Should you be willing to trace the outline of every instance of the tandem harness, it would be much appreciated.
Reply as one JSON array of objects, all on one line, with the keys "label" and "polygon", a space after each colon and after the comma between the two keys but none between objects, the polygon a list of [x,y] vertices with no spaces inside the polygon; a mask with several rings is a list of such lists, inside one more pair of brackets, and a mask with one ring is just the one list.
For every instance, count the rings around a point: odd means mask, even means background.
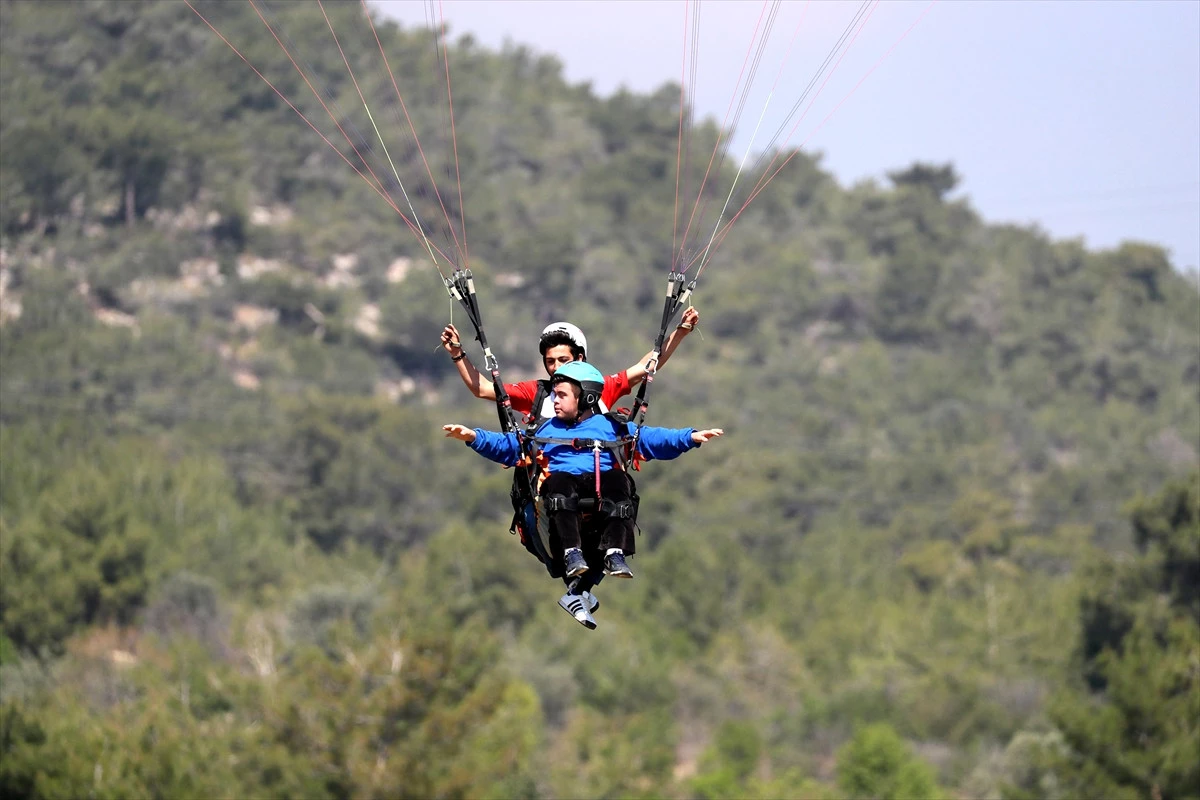
[{"label": "tandem harness", "polygon": [[[574,438],[537,437],[533,432],[544,421],[535,417],[528,424],[522,442],[528,445],[527,459],[532,467],[524,466],[517,471],[510,496],[515,512],[510,532],[519,534],[523,545],[544,564],[552,577],[563,577],[563,565],[551,553],[549,514],[558,511],[573,511],[584,515],[585,520],[600,518],[628,519],[636,525],[639,502],[636,485],[626,466],[633,460],[634,436],[628,435],[610,440]],[[573,495],[552,494],[542,497],[537,489],[545,473],[540,448],[547,444],[564,445],[580,450],[593,450],[596,497],[580,497]],[[600,470],[601,454],[605,449],[610,452],[628,484],[628,499],[616,500],[602,496],[600,489]],[[614,430],[625,427],[626,421],[623,415],[616,412],[603,415],[614,424]]]},{"label": "tandem harness", "polygon": [[[523,430],[504,385],[499,364],[488,343],[472,275],[469,269],[456,268],[451,277],[443,280],[448,294],[465,308],[485,357],[485,367],[491,378],[495,393],[497,410],[502,431],[516,433],[523,456],[518,464],[510,497],[515,511],[509,533],[519,533],[523,545],[543,563],[553,577],[562,577],[563,568],[550,554],[548,515],[538,489],[545,473],[544,458],[538,449],[537,427],[541,424],[538,413],[549,392],[550,381],[541,381],[529,416]],[[594,450],[596,467],[596,498],[576,498],[576,510],[584,514],[597,514],[636,521],[638,506],[636,487],[627,465],[637,470],[640,457],[636,448],[648,408],[647,391],[654,378],[669,324],[695,289],[696,280],[687,281],[682,271],[673,271],[669,274],[660,327],[651,357],[646,365],[647,373],[629,414],[605,413],[606,417],[627,432],[627,422],[634,422],[636,432],[611,441],[569,440],[566,444]],[[629,501],[614,502],[601,497],[599,489],[599,453],[606,448],[612,452],[629,485]],[[554,499],[552,503],[569,503],[571,498]],[[539,443],[564,443],[544,439]]]}]

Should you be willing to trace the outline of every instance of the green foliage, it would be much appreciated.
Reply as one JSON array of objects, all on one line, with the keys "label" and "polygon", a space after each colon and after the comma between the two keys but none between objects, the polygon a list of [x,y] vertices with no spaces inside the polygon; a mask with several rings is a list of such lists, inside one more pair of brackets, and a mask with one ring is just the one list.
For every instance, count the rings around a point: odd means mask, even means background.
[{"label": "green foliage", "polygon": [[838,754],[838,785],[850,798],[879,798],[883,800],[916,800],[920,798],[934,798],[940,795],[932,769],[912,755],[905,744],[891,727],[883,723],[862,727]]},{"label": "green foliage", "polygon": [[703,773],[692,781],[692,790],[696,797],[714,800],[746,796],[747,782],[754,771],[762,754],[763,744],[760,735],[752,723],[725,722],[717,731],[713,744],[702,760]]},{"label": "green foliage", "polygon": [[888,176],[896,186],[901,186],[928,189],[940,198],[954,189],[958,184],[960,180],[953,166],[949,164],[941,166],[917,162],[906,170],[890,172]]},{"label": "green foliage", "polygon": [[1052,707],[1052,715],[1070,749],[1058,762],[1065,786],[1080,793],[1129,796],[1194,797],[1200,777],[1194,754],[1200,742],[1200,687],[1193,660],[1200,645],[1200,618],[1196,617],[1194,576],[1200,561],[1195,544],[1200,533],[1200,473],[1166,486],[1157,496],[1138,498],[1128,506],[1140,555],[1132,562],[1099,557],[1086,574],[1081,606],[1080,674],[1089,690],[1061,694]]},{"label": "green foliage", "polygon": [[45,492],[40,515],[17,521],[4,540],[3,564],[12,580],[6,580],[0,604],[5,633],[17,646],[35,651],[43,647],[57,647],[73,629],[95,623],[129,624],[143,603],[148,589],[147,554],[152,535],[151,529],[130,507],[129,497],[121,491],[129,482],[142,483],[146,476],[123,476],[118,472],[105,472],[94,466],[80,465],[65,471]]},{"label": "green foliage", "polygon": [[[555,605],[560,588],[508,533],[510,475],[439,434],[447,421],[494,427],[495,409],[468,397],[435,338],[454,314],[422,240],[187,8],[172,2],[0,3],[0,282],[0,794],[7,796],[896,797],[942,795],[926,758],[950,793],[973,797],[1186,796],[1195,782],[1195,649],[1200,613],[1196,484],[1179,478],[1197,465],[1200,318],[1196,288],[1156,246],[1131,242],[1102,253],[1022,227],[988,225],[956,191],[954,166],[918,163],[892,172],[888,184],[841,188],[814,155],[798,153],[737,221],[697,286],[702,323],[653,383],[651,424],[725,426],[728,436],[698,453],[642,470],[636,581],[601,583],[597,631],[582,629]],[[256,3],[362,154],[357,157],[250,5],[202,0],[194,4],[358,167],[392,182],[330,31],[332,24],[390,149],[422,228],[451,261],[469,256],[493,350],[510,379],[542,375],[532,344],[546,321],[569,317],[589,331],[592,360],[607,373],[633,363],[654,333],[673,227],[692,251],[707,235],[735,173],[728,158],[698,187],[720,132],[712,121],[697,123],[680,191],[706,210],[674,220],[679,87],[601,97],[564,81],[561,62],[514,44],[499,52],[373,17],[406,106],[403,112],[359,4]],[[443,46],[452,69],[457,139],[448,137]]]}]

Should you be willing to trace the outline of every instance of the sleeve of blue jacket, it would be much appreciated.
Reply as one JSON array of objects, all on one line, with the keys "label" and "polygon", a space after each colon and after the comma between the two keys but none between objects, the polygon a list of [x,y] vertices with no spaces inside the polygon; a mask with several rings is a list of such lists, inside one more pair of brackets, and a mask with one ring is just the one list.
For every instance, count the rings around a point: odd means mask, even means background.
[{"label": "sleeve of blue jacket", "polygon": [[499,433],[475,428],[476,439],[467,445],[485,458],[510,467],[516,466],[520,456],[519,444],[515,433]]},{"label": "sleeve of blue jacket", "polygon": [[[691,439],[694,428],[675,429],[645,426],[641,430],[641,434],[638,445],[638,449],[647,459],[662,460],[673,460],[683,453],[699,446]],[[636,432],[636,426],[630,423],[629,428],[630,435]]]}]

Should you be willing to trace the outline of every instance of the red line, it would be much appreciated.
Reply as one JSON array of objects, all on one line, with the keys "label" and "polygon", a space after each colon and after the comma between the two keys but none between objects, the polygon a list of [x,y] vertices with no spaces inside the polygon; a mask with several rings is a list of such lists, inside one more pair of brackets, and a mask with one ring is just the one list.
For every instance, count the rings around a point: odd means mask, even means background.
[{"label": "red line", "polygon": [[[860,23],[853,36],[811,100],[788,134],[777,153],[768,164],[759,178],[746,201],[723,228],[719,239],[714,245],[710,252],[710,257],[724,237],[733,223],[741,214],[753,199],[791,158],[795,155],[794,151],[768,179],[766,174],[778,159],[783,148],[793,135],[812,107],[869,20],[874,11],[878,6],[878,0]],[[689,268],[694,265],[696,258],[686,266]]]},{"label": "red line", "polygon": [[279,90],[248,61],[244,55],[231,43],[193,6],[189,0],[184,0],[191,10],[226,44],[294,111],[336,152],[378,193],[403,217],[405,217],[389,196],[380,191],[379,187],[369,179],[356,167],[346,157],[310,120],[291,103],[285,95]]},{"label": "red line", "polygon": [[463,232],[463,240],[464,268],[469,268],[469,252],[467,248],[467,239],[465,223],[465,207],[463,201],[459,162],[450,78],[448,44],[446,40],[446,32],[444,15],[441,0],[439,0],[439,16],[442,27],[442,44],[445,67],[449,113],[451,126],[453,147],[460,208],[460,222]]},{"label": "red line", "polygon": [[677,242],[678,228],[680,173],[682,149],[684,106],[684,90],[686,79],[687,46],[688,34],[689,0],[684,0],[685,11],[681,74],[679,125],[677,148],[677,161],[673,223],[672,263],[671,268],[674,272],[674,255]]},{"label": "red line", "polygon": [[700,202],[707,179],[720,145],[728,118],[738,94],[738,90],[757,37],[757,33],[766,10],[768,0],[764,0],[764,4],[754,31],[740,72],[726,114],[718,131],[718,136],[696,199],[693,205],[691,213],[680,244],[681,252],[685,246],[688,233]]},{"label": "red line", "polygon": [[772,96],[777,87],[790,52],[794,45],[801,27],[811,0],[807,0],[803,9],[792,38],[789,43],[788,48],[783,57],[776,79],[772,86],[771,91]]},{"label": "red line", "polygon": [[[788,58],[797,38],[803,22],[809,4],[807,1],[805,5],[779,67],[776,78],[773,83],[769,93],[769,97],[773,95],[777,87]],[[686,273],[695,260],[683,267],[682,273]],[[701,210],[701,218],[703,218],[703,213],[707,206],[708,200],[706,199],[704,205]],[[716,223],[718,226],[722,223],[720,214]],[[739,175],[741,170],[739,166]]]},{"label": "red line", "polygon": [[[780,152],[801,124],[835,73],[879,5],[879,0],[876,1],[859,24],[848,44],[843,50],[838,59],[798,119],[789,132],[782,145]],[[778,151],[762,173],[765,174],[779,157]],[[759,182],[756,182],[755,189],[759,189],[763,179],[760,175]]]},{"label": "red line", "polygon": [[272,27],[259,10],[253,0],[247,0],[295,68],[337,127],[364,165],[381,188],[383,187],[383,183],[374,172],[342,127],[335,116],[325,103],[320,94],[311,83],[303,70],[296,62],[288,49],[279,38]]},{"label": "red line", "polygon": [[880,65],[896,48],[929,12],[938,0],[932,0],[922,13],[884,54],[860,79],[852,89],[822,121],[801,143],[798,147],[803,147],[815,134],[821,130],[830,119]]},{"label": "red line", "polygon": [[192,4],[189,0],[184,0],[191,10],[245,63],[262,80],[328,145],[394,210],[413,232],[417,233],[417,228],[403,213],[387,194],[361,171],[269,80],[225,37]]},{"label": "red line", "polygon": [[[777,168],[764,180],[760,179],[760,185],[756,185],[756,187],[738,211],[722,229],[717,240],[711,252],[715,252],[729,232],[733,224],[753,200],[780,171],[798,154],[805,143],[823,127],[836,112],[857,90],[865,81],[882,63],[924,18],[938,1],[932,0],[926,8],[918,18],[893,44],[862,77],[858,82],[842,99],[826,117]],[[769,170],[775,159],[765,168]],[[790,140],[791,132],[788,137]],[[857,32],[854,37],[857,38]]]},{"label": "red line", "polygon": [[[382,189],[383,183],[378,177],[368,162],[359,151],[338,121],[336,117],[328,107],[303,70],[296,62],[287,48],[259,10],[253,0],[247,0],[292,64],[330,117],[368,171]],[[405,217],[406,222],[421,242],[425,244],[425,239],[419,227]],[[454,263],[440,249],[433,247],[449,263]],[[357,83],[351,72],[352,79],[357,89]],[[392,206],[399,211],[393,200]],[[339,51],[342,49],[338,44]],[[324,10],[322,6],[322,14]]]},{"label": "red line", "polygon": [[451,222],[449,213],[446,208],[430,166],[424,153],[415,128],[403,99],[384,49],[375,27],[365,0],[361,0],[364,12],[373,33],[405,117],[413,134],[413,138],[442,211],[458,251],[463,252]]}]

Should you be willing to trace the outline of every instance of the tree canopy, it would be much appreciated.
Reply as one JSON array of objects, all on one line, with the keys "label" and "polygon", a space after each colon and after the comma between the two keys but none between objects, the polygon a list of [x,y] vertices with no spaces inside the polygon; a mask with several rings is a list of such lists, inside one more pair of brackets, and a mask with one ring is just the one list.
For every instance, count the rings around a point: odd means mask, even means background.
[{"label": "tree canopy", "polygon": [[[1157,245],[1133,242],[1100,252],[1030,227],[989,224],[956,189],[953,164],[897,165],[888,182],[840,186],[814,153],[799,152],[738,219],[697,286],[701,323],[654,382],[650,424],[725,427],[720,445],[639,472],[641,530],[632,582],[603,582],[597,630],[585,631],[555,606],[560,588],[508,533],[510,475],[440,436],[443,422],[495,426],[495,409],[470,397],[436,340],[454,313],[424,243],[352,168],[371,168],[398,205],[403,202],[345,66],[350,63],[432,244],[468,253],[496,354],[510,379],[540,376],[536,335],[550,320],[567,317],[588,332],[591,362],[612,373],[651,346],[670,258],[680,87],[603,96],[564,80],[560,61],[513,44],[499,50],[373,17],[378,45],[358,3],[314,3],[193,3],[340,150],[336,153],[182,3],[72,2],[0,2],[0,796],[606,797],[1196,797],[1199,629],[1200,292]],[[702,196],[714,216],[734,177],[723,161]],[[713,120],[696,120],[693,147],[712,150],[721,131]],[[443,47],[452,69],[456,140],[448,132]],[[706,159],[693,158],[682,178],[698,192]],[[401,110],[380,46],[404,95]]]}]

